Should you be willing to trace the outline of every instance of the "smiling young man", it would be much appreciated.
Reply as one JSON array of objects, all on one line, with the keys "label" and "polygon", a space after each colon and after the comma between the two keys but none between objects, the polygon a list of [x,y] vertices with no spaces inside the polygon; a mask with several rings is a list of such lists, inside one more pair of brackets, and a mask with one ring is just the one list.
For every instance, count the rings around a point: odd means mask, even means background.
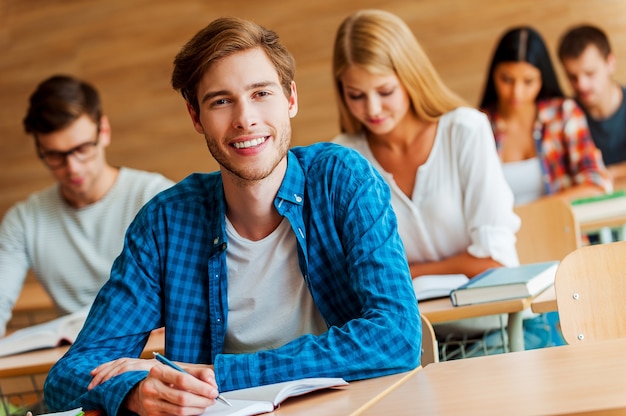
[{"label": "smiling young man", "polygon": [[626,187],[626,102],[625,98],[626,89],[615,81],[613,77],[615,71],[616,59],[612,51],[607,35],[600,29],[594,26],[586,25],[581,25],[572,28],[563,35],[560,42],[558,52],[559,57],[575,95],[577,101],[585,112],[593,140],[602,153],[605,164],[612,175],[617,187]]},{"label": "smiling young man", "polygon": [[[52,409],[99,408],[112,415],[127,410],[140,414],[198,414],[214,402],[218,392],[308,377],[342,377],[350,381],[414,369],[419,363],[421,326],[409,270],[390,201],[390,191],[371,165],[354,151],[327,142],[290,149],[291,131],[290,120],[298,111],[293,57],[279,42],[276,34],[254,23],[234,18],[221,18],[197,33],[176,56],[171,85],[182,93],[195,130],[203,135],[212,156],[220,163],[219,173],[193,174],[147,204],[129,228],[123,250],[113,266],[111,276],[94,303],[84,329],[66,356],[52,368],[45,385],[46,402]],[[192,374],[184,374],[150,360],[136,360],[153,328],[166,327],[166,354]]]},{"label": "smiling young man", "polygon": [[122,249],[125,230],[143,204],[160,191],[169,187],[174,183],[159,174],[111,166],[107,161],[105,151],[111,141],[111,128],[107,117],[103,115],[99,95],[92,85],[70,76],[56,75],[41,82],[31,96],[24,122],[25,131],[33,136],[36,152],[57,183],[15,205],[5,214],[0,227],[0,336],[4,332],[14,304],[20,293],[28,270],[32,269],[36,277],[51,296],[60,314],[75,312],[89,306],[108,277],[112,263]]}]

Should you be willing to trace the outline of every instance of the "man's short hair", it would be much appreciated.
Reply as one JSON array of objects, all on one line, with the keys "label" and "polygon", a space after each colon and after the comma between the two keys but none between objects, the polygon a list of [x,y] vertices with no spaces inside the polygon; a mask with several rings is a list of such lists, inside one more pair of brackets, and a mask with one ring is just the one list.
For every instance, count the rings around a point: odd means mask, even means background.
[{"label": "man's short hair", "polygon": [[54,75],[40,83],[29,99],[29,106],[23,124],[26,133],[35,135],[51,133],[63,129],[85,114],[98,125],[102,116],[102,109],[99,94],[93,86],[86,82],[68,75]]},{"label": "man's short hair", "polygon": [[295,62],[293,57],[287,49],[280,43],[278,35],[274,32],[252,22],[234,17],[226,17],[216,19],[198,33],[184,45],[174,60],[174,68],[171,80],[172,87],[179,91],[196,112],[200,112],[197,94],[197,87],[205,73],[211,65],[219,60],[235,53],[259,47],[264,51],[276,70],[283,90],[288,98],[291,94],[291,83],[294,79],[295,73]]},{"label": "man's short hair", "polygon": [[562,37],[558,49],[558,55],[560,60],[575,58],[579,57],[589,45],[594,45],[605,59],[611,54],[611,47],[607,35],[598,27],[590,25],[578,25],[568,30]]}]

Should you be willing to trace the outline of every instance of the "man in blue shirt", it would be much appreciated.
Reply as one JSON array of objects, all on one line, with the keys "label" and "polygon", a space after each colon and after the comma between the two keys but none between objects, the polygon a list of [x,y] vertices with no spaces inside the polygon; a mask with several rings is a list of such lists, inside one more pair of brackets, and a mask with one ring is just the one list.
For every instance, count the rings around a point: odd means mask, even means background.
[{"label": "man in blue shirt", "polygon": [[[81,334],[66,356],[55,365],[45,382],[45,400],[53,411],[75,407],[104,409],[110,416],[126,409],[139,414],[198,414],[214,402],[218,392],[308,377],[342,377],[351,381],[410,370],[419,365],[421,329],[418,309],[387,186],[371,166],[354,151],[326,142],[289,150],[291,137],[290,119],[298,112],[293,58],[279,42],[276,34],[248,21],[226,17],[213,22],[191,39],[176,56],[171,85],[182,93],[196,131],[204,136],[212,156],[220,163],[220,172],[192,175],[148,203],[128,229],[123,251],[113,265],[109,282],[100,291]],[[137,360],[152,329],[165,326],[165,353],[191,374],[184,374],[151,360]]]}]

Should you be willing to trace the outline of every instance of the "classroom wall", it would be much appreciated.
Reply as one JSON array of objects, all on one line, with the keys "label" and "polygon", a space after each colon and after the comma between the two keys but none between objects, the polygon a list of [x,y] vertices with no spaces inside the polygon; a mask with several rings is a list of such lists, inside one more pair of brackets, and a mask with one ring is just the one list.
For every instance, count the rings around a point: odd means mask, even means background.
[{"label": "classroom wall", "polygon": [[38,82],[54,73],[70,73],[89,80],[99,88],[113,129],[112,143],[108,151],[109,160],[114,164],[161,172],[177,181],[193,171],[211,171],[217,168],[200,136],[193,130],[182,99],[169,85],[173,56],[190,37],[215,17],[233,15],[254,20],[277,31],[297,60],[296,80],[299,96],[299,113],[293,121],[293,145],[299,145],[330,139],[339,131],[330,74],[331,48],[335,30],[345,15],[359,8],[383,8],[398,14],[408,22],[445,81],[472,105],[477,105],[492,49],[500,34],[511,25],[531,24],[543,34],[553,52],[560,34],[570,25],[584,21],[600,25],[609,32],[618,60],[617,80],[626,82],[626,0],[340,0],[290,1],[278,0],[175,0],[1,0],[0,5],[0,200],[0,216],[12,205],[34,191],[52,183],[49,173],[36,157],[32,139],[24,133],[21,124],[29,96]]}]

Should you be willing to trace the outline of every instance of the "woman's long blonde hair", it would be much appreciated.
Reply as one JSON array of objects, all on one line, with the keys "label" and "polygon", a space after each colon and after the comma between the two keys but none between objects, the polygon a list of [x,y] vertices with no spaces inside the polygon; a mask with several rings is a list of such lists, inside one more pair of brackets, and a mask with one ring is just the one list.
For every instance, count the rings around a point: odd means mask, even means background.
[{"label": "woman's long blonde hair", "polygon": [[363,131],[363,126],[350,112],[345,102],[341,77],[348,68],[353,65],[359,66],[371,73],[382,74],[395,74],[407,90],[415,115],[420,119],[426,121],[435,121],[443,114],[465,104],[463,100],[444,84],[412,32],[403,20],[391,13],[385,11],[368,9],[358,11],[345,19],[338,29],[335,40],[333,56],[333,74],[340,116],[340,125],[342,132],[355,134]]}]

